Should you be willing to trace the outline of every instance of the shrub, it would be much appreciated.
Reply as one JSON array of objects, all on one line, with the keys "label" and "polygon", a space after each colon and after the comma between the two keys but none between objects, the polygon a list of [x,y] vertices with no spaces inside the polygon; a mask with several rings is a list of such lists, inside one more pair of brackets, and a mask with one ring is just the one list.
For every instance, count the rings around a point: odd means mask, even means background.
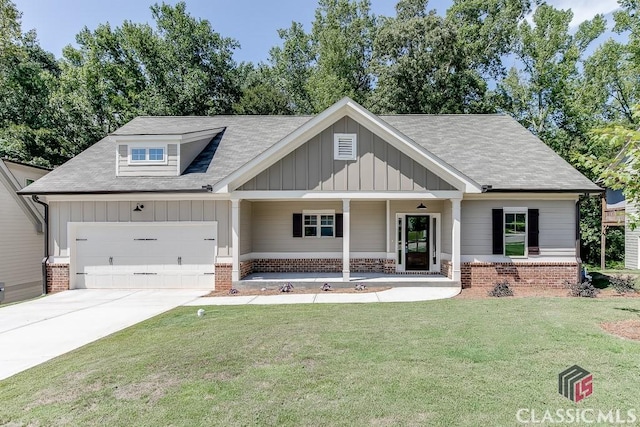
[{"label": "shrub", "polygon": [[279,289],[280,292],[292,292],[294,288],[294,287],[290,282],[283,284]]},{"label": "shrub", "polygon": [[331,291],[332,289],[330,284],[326,283],[322,285],[320,289],[323,291]]},{"label": "shrub", "polygon": [[621,275],[615,275],[609,278],[609,284],[619,293],[633,293],[637,292],[635,280],[634,276],[628,275],[625,276]]},{"label": "shrub", "polygon": [[356,284],[355,286],[355,290],[358,291],[362,291],[366,290],[366,286],[364,284],[360,283],[361,284]]},{"label": "shrub", "polygon": [[580,283],[570,282],[566,282],[566,286],[569,290],[569,296],[577,297],[581,297],[596,298],[600,290],[594,287],[591,280],[586,280]]},{"label": "shrub", "polygon": [[500,282],[496,283],[492,289],[488,291],[488,295],[492,297],[503,297],[512,296],[514,295],[512,290],[510,289],[509,284],[506,280],[505,282]]}]

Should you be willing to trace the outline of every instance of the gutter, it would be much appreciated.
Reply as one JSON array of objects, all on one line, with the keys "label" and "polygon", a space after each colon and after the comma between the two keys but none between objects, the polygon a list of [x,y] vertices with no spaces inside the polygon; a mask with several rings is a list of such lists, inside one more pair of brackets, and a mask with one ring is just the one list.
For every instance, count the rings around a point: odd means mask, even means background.
[{"label": "gutter", "polygon": [[42,292],[43,296],[47,294],[47,282],[48,276],[46,266],[49,256],[49,217],[48,213],[49,209],[49,205],[39,200],[38,195],[32,195],[32,200],[36,203],[41,204],[44,208],[44,231],[45,235],[44,240],[44,257],[42,261],[42,273],[43,281],[42,288],[43,286]]},{"label": "gutter", "polygon": [[482,185],[482,193],[548,193],[572,193],[591,194],[595,194],[604,193],[606,190],[602,188],[594,189],[520,189],[516,188],[512,189],[502,188],[494,188],[490,185]]},{"label": "gutter", "polygon": [[25,190],[18,191],[18,194],[23,195],[87,195],[92,194],[92,195],[115,194],[132,194],[136,193],[138,194],[142,193],[146,194],[161,193],[183,193],[187,194],[192,193],[196,194],[209,192],[213,191],[210,185],[206,185],[199,189],[189,189],[167,190],[115,190],[93,191],[41,191],[43,190],[35,191],[23,191]]}]

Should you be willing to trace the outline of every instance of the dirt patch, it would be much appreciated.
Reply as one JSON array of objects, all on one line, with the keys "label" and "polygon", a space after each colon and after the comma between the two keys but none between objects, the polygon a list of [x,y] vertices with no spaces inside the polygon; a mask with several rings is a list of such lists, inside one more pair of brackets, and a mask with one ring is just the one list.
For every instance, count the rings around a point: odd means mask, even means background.
[{"label": "dirt patch", "polygon": [[640,341],[640,320],[636,319],[629,319],[627,320],[612,322],[602,323],[601,326],[604,330],[610,333],[619,337],[636,341]]},{"label": "dirt patch", "polygon": [[150,403],[155,403],[167,393],[168,389],[175,387],[182,382],[179,378],[165,374],[154,374],[142,381],[118,386],[114,386],[113,394],[116,399],[123,400],[139,400],[144,399]]},{"label": "dirt patch", "polygon": [[329,291],[322,291],[319,286],[316,288],[294,288],[294,291],[288,293],[279,291],[276,287],[266,287],[264,291],[260,289],[254,289],[240,290],[235,294],[229,294],[229,290],[212,291],[204,297],[235,296],[273,295],[296,294],[338,293],[363,293],[378,292],[391,289],[391,287],[367,287],[361,291],[357,291],[353,288],[334,288]]}]

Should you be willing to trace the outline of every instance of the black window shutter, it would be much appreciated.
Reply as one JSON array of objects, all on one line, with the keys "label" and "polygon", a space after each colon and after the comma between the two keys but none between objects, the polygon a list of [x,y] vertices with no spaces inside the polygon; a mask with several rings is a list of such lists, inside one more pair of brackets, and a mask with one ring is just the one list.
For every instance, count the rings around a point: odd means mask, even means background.
[{"label": "black window shutter", "polygon": [[302,237],[302,214],[300,213],[294,213],[293,216],[293,237]]},{"label": "black window shutter", "polygon": [[528,247],[530,248],[529,253],[532,254],[536,254],[540,251],[538,250],[539,244],[539,209],[528,209]]},{"label": "black window shutter", "polygon": [[503,248],[504,228],[503,221],[504,217],[503,213],[503,209],[492,209],[492,220],[493,250],[493,254],[503,254],[504,252]]},{"label": "black window shutter", "polygon": [[343,237],[343,214],[341,213],[336,213],[335,216],[335,237]]}]

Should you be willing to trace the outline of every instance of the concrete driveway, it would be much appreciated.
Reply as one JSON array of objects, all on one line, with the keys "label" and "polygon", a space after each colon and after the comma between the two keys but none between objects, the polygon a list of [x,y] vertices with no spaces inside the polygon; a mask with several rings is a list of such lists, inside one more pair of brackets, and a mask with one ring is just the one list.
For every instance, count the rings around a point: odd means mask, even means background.
[{"label": "concrete driveway", "polygon": [[0,308],[0,381],[15,374],[89,343],[193,300],[208,292],[200,290],[74,290],[51,295],[41,298]]}]

